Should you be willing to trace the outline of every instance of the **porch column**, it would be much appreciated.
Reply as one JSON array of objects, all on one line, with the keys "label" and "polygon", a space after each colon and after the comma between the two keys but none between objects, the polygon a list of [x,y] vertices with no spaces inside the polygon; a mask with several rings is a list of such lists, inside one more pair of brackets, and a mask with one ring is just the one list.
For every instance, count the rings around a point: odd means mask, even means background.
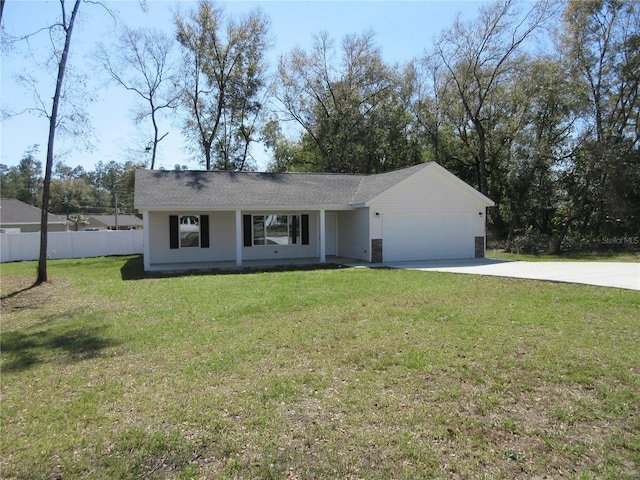
[{"label": "porch column", "polygon": [[240,210],[236,210],[235,213],[236,238],[236,266],[242,266],[242,250],[243,246],[242,221],[242,216]]},{"label": "porch column", "polygon": [[319,213],[320,217],[320,253],[319,257],[320,263],[326,263],[326,219],[325,210],[321,209]]},{"label": "porch column", "polygon": [[149,211],[142,211],[143,223],[143,257],[144,271],[150,271],[150,244],[149,240],[150,236],[149,217]]}]

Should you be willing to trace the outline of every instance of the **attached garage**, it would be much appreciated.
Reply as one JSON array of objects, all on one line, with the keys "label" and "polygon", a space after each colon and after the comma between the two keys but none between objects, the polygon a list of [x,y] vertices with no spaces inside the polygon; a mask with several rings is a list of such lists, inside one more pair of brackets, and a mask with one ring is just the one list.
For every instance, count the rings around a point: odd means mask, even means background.
[{"label": "attached garage", "polygon": [[446,259],[462,259],[474,257],[474,227],[472,215],[434,215],[412,214],[386,214],[383,218],[383,262]]},{"label": "attached garage", "polygon": [[[372,262],[370,263],[478,258],[484,256],[486,240],[486,210],[495,203],[433,161],[383,173],[367,175],[310,173],[284,173],[205,171],[137,171],[135,206],[143,213],[145,238],[145,271],[190,268],[215,268],[228,265],[243,266],[245,262],[265,262],[271,265],[302,261],[325,263],[328,255]],[[179,242],[178,229],[186,232],[189,225],[197,225],[194,242]]]}]

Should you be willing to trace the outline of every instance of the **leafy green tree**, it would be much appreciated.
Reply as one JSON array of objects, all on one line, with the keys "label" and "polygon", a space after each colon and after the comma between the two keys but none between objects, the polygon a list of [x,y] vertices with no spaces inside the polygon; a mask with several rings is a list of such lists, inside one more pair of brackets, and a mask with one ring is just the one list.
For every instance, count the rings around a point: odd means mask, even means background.
[{"label": "leafy green tree", "polygon": [[548,55],[534,59],[519,80],[519,100],[524,106],[518,127],[513,133],[504,186],[503,216],[508,223],[507,248],[511,248],[515,237],[532,234],[537,235],[540,244],[534,246],[537,251],[549,250],[549,241],[556,228],[555,219],[561,196],[557,173],[571,153],[571,141],[577,116],[575,99],[562,62],[556,57]]},{"label": "leafy green tree", "polygon": [[104,199],[94,184],[88,181],[87,177],[74,178],[52,179],[51,185],[50,206],[50,211],[53,213],[95,213],[103,204],[107,205],[108,199]]},{"label": "leafy green tree", "polygon": [[569,75],[579,85],[575,95],[581,102],[582,114],[581,123],[577,126],[575,136],[578,141],[574,154],[566,164],[561,177],[563,187],[568,193],[563,205],[561,220],[562,225],[553,249],[559,252],[568,234],[573,231],[573,238],[595,240],[603,234],[636,234],[640,220],[640,170],[639,166],[640,130],[638,124],[640,113],[640,3],[614,0],[571,1],[567,4],[559,37],[559,46],[565,55]]},{"label": "leafy green tree", "polygon": [[43,182],[42,171],[42,163],[34,158],[38,151],[38,146],[35,145],[28,149],[25,153],[18,165],[10,167],[3,166],[1,176],[0,189],[4,198],[14,198],[34,206],[40,206],[42,195]]},{"label": "leafy green tree", "polygon": [[97,195],[102,196],[107,195],[108,200],[105,204],[103,199],[100,206],[107,212],[110,213],[114,212],[117,203],[119,212],[132,213],[134,210],[133,205],[135,169],[145,168],[143,163],[129,161],[122,163],[113,161],[106,163],[98,162],[92,175],[93,181],[97,188]]},{"label": "leafy green tree", "polygon": [[52,179],[73,179],[86,177],[86,172],[82,166],[71,167],[59,161],[55,165],[52,174]]},{"label": "leafy green tree", "polygon": [[200,0],[197,9],[186,17],[176,16],[177,38],[184,50],[184,72],[182,86],[182,105],[186,115],[184,132],[204,157],[206,169],[242,170],[248,168],[250,143],[257,141],[260,130],[259,118],[263,105],[263,97],[266,84],[266,52],[270,45],[269,32],[269,20],[258,10],[238,19],[225,17],[223,9],[208,0]]},{"label": "leafy green tree", "polygon": [[119,208],[124,213],[134,214],[134,204],[135,178],[135,170],[144,168],[144,164],[128,161],[122,165],[123,172],[118,182],[119,190]]},{"label": "leafy green tree", "polygon": [[298,143],[288,140],[282,132],[281,126],[277,119],[272,119],[265,123],[262,132],[262,140],[266,148],[272,151],[272,159],[267,167],[267,171],[280,173],[290,171],[294,171],[296,165],[303,165],[307,163],[303,158],[304,153]]}]

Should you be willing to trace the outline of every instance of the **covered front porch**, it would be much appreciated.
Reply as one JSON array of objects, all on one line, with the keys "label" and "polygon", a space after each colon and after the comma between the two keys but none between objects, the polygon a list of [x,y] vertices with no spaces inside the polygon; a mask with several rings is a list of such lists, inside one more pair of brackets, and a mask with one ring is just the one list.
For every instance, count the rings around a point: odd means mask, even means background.
[{"label": "covered front porch", "polygon": [[324,209],[314,211],[276,209],[267,211],[259,210],[235,210],[235,267],[249,267],[253,264],[302,264],[311,262],[321,264],[327,262],[327,256],[335,256],[337,252],[337,212],[328,212]]},{"label": "covered front porch", "polygon": [[[250,208],[227,210],[216,210],[152,212],[143,216],[145,224],[145,271],[177,271],[223,269],[266,268],[334,263],[336,258],[357,258],[368,261],[368,227],[366,211],[344,208],[330,208],[324,209],[275,207],[268,209]],[[164,244],[148,241],[153,237],[160,237],[168,230],[172,241]]]}]

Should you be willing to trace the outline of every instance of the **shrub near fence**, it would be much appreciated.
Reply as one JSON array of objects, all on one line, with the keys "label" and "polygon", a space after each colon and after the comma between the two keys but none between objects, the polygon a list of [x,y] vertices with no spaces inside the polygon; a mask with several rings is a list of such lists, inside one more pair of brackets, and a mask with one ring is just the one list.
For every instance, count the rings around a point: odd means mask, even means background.
[{"label": "shrub near fence", "polygon": [[[48,233],[48,259],[59,259],[94,257],[116,255],[130,255],[143,253],[143,230],[116,231],[101,230],[99,231],[84,231],[52,232]],[[15,261],[30,260],[35,260],[39,259],[40,237],[40,232],[29,233],[0,234],[0,259],[2,263]]]}]

